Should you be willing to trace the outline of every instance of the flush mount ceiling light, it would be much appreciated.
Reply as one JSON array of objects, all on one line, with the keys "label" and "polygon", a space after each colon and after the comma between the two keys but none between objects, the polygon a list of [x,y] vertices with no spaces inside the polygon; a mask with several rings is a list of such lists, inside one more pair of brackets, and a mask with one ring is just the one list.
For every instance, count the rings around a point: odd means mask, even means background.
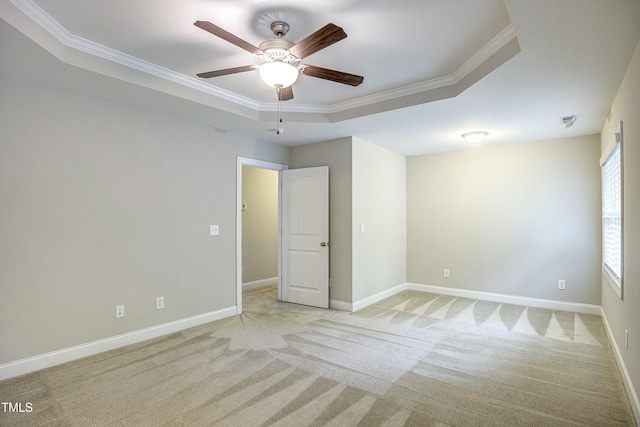
[{"label": "flush mount ceiling light", "polygon": [[476,144],[480,143],[485,139],[488,134],[488,132],[482,131],[475,131],[471,132],[468,132],[461,135],[464,140],[468,143],[472,144]]}]

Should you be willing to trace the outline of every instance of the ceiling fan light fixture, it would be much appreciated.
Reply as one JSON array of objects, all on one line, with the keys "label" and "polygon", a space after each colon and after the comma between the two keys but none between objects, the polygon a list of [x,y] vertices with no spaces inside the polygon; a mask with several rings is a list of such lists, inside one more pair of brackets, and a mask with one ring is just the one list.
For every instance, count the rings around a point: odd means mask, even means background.
[{"label": "ceiling fan light fixture", "polygon": [[464,140],[468,143],[472,144],[476,144],[480,143],[485,139],[488,134],[488,132],[482,131],[475,131],[471,132],[468,132],[461,135]]},{"label": "ceiling fan light fixture", "polygon": [[261,78],[266,84],[275,88],[285,88],[290,86],[296,81],[299,74],[298,69],[291,64],[279,61],[263,63],[259,68],[259,73]]}]

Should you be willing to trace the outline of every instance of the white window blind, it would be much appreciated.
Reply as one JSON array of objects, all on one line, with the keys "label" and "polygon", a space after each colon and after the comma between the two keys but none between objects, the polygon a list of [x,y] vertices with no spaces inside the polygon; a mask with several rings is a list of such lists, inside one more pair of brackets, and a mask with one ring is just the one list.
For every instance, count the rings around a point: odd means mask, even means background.
[{"label": "white window blind", "polygon": [[619,138],[615,146],[602,165],[603,170],[603,262],[606,273],[608,273],[618,287],[621,287],[622,273],[622,191],[621,158],[621,144]]}]

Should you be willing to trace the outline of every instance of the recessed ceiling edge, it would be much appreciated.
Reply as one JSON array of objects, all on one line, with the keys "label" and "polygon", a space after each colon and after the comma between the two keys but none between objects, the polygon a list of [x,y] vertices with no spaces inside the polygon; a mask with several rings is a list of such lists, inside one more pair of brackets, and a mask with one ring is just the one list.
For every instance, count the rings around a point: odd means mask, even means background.
[{"label": "recessed ceiling edge", "polygon": [[[19,19],[6,8],[0,8],[0,13],[4,19],[26,36],[65,63],[135,84],[166,92],[166,86],[152,81],[141,85],[139,75],[132,76],[124,70],[116,71],[111,67],[104,67],[103,61],[109,61],[138,72],[163,79],[189,89],[218,98],[220,102],[211,101],[202,102],[201,97],[194,97],[176,90],[172,94],[217,108],[224,108],[232,112],[254,120],[260,120],[261,112],[268,112],[277,110],[277,103],[261,103],[194,78],[140,59],[116,50],[76,36],[70,33],[31,0],[6,0],[31,22],[31,26],[23,19]],[[319,115],[325,115],[328,122],[336,122],[414,105],[436,101],[456,96],[469,86],[468,81],[476,82],[519,52],[515,28],[510,24],[450,75],[436,78],[415,84],[393,89],[327,106],[303,104],[287,105],[284,110],[295,113],[296,121],[317,121]],[[489,71],[473,76],[493,58],[499,57],[501,52],[508,52],[503,55],[506,59],[488,67]],[[43,37],[42,30],[49,35],[48,39]],[[236,109],[228,104],[236,104]],[[275,31],[286,28],[277,27]]]}]

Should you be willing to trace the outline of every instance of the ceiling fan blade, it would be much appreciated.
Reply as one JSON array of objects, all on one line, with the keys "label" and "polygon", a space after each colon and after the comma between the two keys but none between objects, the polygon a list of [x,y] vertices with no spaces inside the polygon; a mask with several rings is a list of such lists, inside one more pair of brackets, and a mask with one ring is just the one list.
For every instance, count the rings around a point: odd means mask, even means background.
[{"label": "ceiling fan blade", "polygon": [[244,66],[225,69],[207,72],[197,74],[198,77],[205,78],[209,78],[238,73],[255,70],[259,67],[252,65]]},{"label": "ceiling fan blade", "polygon": [[310,65],[305,65],[302,69],[302,74],[313,77],[319,78],[353,86],[358,86],[364,81],[364,77],[339,71],[324,68]]},{"label": "ceiling fan blade", "polygon": [[293,93],[292,86],[291,86],[277,90],[278,100],[281,101],[285,101],[290,100],[294,98]]},{"label": "ceiling fan blade", "polygon": [[207,21],[196,21],[194,25],[239,47],[255,55],[260,55],[265,53],[262,50],[256,47],[234,35],[219,27]]},{"label": "ceiling fan blade", "polygon": [[316,52],[329,46],[347,37],[347,35],[342,28],[335,25],[336,24],[329,23],[329,24],[310,35],[289,49],[289,52],[296,57],[302,59],[311,55]]}]

